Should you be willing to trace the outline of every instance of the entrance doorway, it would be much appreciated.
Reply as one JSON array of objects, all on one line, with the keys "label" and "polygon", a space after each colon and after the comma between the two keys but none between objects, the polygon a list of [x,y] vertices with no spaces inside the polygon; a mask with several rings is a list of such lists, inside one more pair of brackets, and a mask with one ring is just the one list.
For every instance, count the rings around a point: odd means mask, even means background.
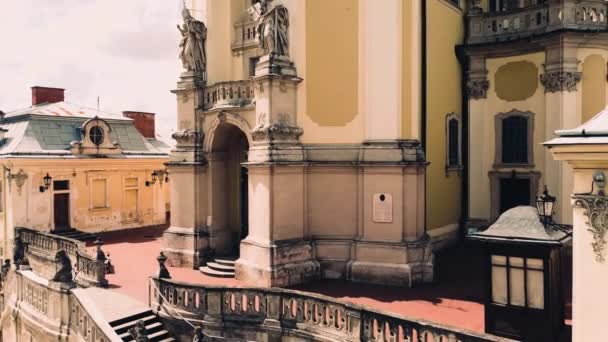
[{"label": "entrance doorway", "polygon": [[217,237],[212,246],[218,255],[238,255],[241,240],[247,237],[248,233],[248,168],[242,164],[247,161],[249,146],[246,135],[238,127],[228,123],[222,123],[215,130],[209,161],[211,170],[211,208],[212,224],[211,228],[219,234],[212,234]]},{"label": "entrance doorway", "polygon": [[54,180],[53,183],[53,201],[54,223],[54,232],[61,232],[66,231],[71,229],[70,224],[70,214],[69,210],[70,206],[70,196],[69,192],[70,188],[68,180]]},{"label": "entrance doorway", "polygon": [[522,205],[526,206],[530,205],[530,179],[505,178],[500,180],[500,214],[514,207]]},{"label": "entrance doorway", "polygon": [[69,210],[69,193],[58,193],[54,195],[54,231],[57,232],[66,231],[70,229]]}]

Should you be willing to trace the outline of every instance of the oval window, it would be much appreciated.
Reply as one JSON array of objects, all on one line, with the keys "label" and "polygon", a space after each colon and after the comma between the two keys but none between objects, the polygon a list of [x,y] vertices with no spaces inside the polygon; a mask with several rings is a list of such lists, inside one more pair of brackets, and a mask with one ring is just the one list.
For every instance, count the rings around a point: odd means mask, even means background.
[{"label": "oval window", "polygon": [[94,126],[90,128],[89,133],[89,137],[92,143],[96,145],[99,145],[103,143],[104,137],[104,133],[102,128],[98,126]]}]

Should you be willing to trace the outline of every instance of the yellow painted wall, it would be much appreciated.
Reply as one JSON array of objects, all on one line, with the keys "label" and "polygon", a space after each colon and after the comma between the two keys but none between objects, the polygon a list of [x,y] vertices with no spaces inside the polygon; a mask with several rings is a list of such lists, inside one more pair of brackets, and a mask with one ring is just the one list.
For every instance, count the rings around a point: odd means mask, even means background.
[{"label": "yellow painted wall", "polygon": [[533,95],[539,86],[538,78],[539,76],[539,71],[536,65],[527,61],[517,61],[505,64],[499,67],[494,78],[495,83],[494,85],[497,96],[503,100],[508,101],[522,101],[527,99]]},{"label": "yellow painted wall", "polygon": [[587,121],[606,107],[606,92],[607,91],[606,80],[607,75],[606,66],[606,61],[602,55],[594,54],[584,58],[583,64],[582,91],[582,118],[583,122]]},{"label": "yellow painted wall", "polygon": [[[167,196],[169,183],[157,181],[154,185],[146,186],[145,181],[151,181],[151,174],[153,170],[165,168],[163,164],[168,159],[132,160],[84,160],[56,162],[35,160],[15,161],[11,166],[14,171],[22,169],[29,175],[20,193],[14,183],[6,197],[10,204],[7,210],[13,225],[26,227],[48,232],[54,228],[53,209],[53,188],[41,193],[38,188],[43,182],[42,178],[47,173],[55,180],[68,180],[70,185],[70,226],[83,231],[95,232],[116,230],[163,224],[166,222],[166,207],[169,200]],[[136,190],[137,198],[132,198]]]},{"label": "yellow painted wall", "polygon": [[440,0],[429,0],[427,11],[428,58],[427,71],[428,92],[427,105],[427,160],[431,163],[427,170],[427,229],[433,229],[456,223],[460,220],[461,175],[454,170],[446,174],[445,168],[446,162],[446,132],[445,119],[447,114],[453,112],[462,115],[461,72],[460,65],[455,54],[455,46],[463,42],[464,36],[463,13]]}]

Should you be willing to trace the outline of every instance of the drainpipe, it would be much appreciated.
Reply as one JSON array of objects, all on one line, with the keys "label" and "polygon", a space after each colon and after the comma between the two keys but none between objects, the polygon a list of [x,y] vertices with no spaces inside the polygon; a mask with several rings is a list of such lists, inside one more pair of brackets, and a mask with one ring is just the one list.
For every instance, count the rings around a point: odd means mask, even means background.
[{"label": "drainpipe", "polygon": [[468,24],[465,20],[464,27],[464,43],[456,47],[456,54],[461,66],[461,110],[462,114],[461,127],[461,133],[462,141],[461,152],[463,168],[461,178],[462,187],[461,192],[461,211],[460,234],[463,239],[466,238],[466,222],[468,218],[469,202],[469,122],[469,105],[467,91],[467,87],[468,57],[465,52],[466,40],[468,36]]},{"label": "drainpipe", "polygon": [[[427,21],[427,0],[421,0],[421,38],[420,36],[421,51],[421,120],[420,124],[421,130],[421,143],[422,149],[425,155],[425,162],[428,158],[427,151],[427,94]],[[428,207],[427,203],[428,199],[427,194],[427,188],[426,170],[425,172],[424,186],[425,200],[424,229],[424,233],[426,236],[427,228],[427,211]]]}]

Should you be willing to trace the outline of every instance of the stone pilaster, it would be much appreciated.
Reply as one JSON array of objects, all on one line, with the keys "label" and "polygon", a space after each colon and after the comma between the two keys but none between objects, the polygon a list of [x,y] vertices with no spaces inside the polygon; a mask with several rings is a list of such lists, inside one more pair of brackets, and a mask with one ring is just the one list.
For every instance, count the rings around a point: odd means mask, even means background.
[{"label": "stone pilaster", "polygon": [[208,234],[206,227],[206,190],[207,162],[204,157],[202,151],[203,134],[200,120],[197,119],[197,112],[202,103],[202,93],[205,83],[202,79],[191,72],[184,72],[181,77],[176,90],[172,91],[177,95],[178,105],[178,131],[171,136],[178,142],[171,152],[168,170],[171,175],[171,219],[170,228],[164,232],[161,251],[167,256],[167,265],[172,266],[184,266],[196,268],[199,266],[199,256],[209,247]]},{"label": "stone pilaster", "polygon": [[304,131],[296,125],[296,98],[297,84],[302,80],[297,77],[295,68],[286,56],[267,55],[261,59],[256,69],[254,81],[256,88],[256,125],[252,131],[253,143],[248,154],[249,181],[249,234],[245,240],[241,241],[239,259],[236,263],[236,278],[260,286],[287,286],[305,282],[319,277],[320,271],[319,263],[314,259],[312,243],[305,238],[303,203],[305,193],[304,180],[303,151],[299,138]]},{"label": "stone pilaster", "polygon": [[[577,44],[569,42],[565,36],[552,44],[546,47],[546,54],[545,73],[540,76],[540,80],[545,88],[545,125],[544,140],[549,140],[553,138],[556,130],[561,129],[573,128],[580,125],[581,118],[576,114],[580,112],[577,97],[578,86],[583,76],[578,71]],[[572,223],[572,211],[570,205],[570,197],[573,187],[572,180],[573,176],[571,167],[567,165],[561,165],[551,157],[550,153],[544,153],[544,159],[545,163],[543,181],[557,197],[556,220],[561,223]]]}]

